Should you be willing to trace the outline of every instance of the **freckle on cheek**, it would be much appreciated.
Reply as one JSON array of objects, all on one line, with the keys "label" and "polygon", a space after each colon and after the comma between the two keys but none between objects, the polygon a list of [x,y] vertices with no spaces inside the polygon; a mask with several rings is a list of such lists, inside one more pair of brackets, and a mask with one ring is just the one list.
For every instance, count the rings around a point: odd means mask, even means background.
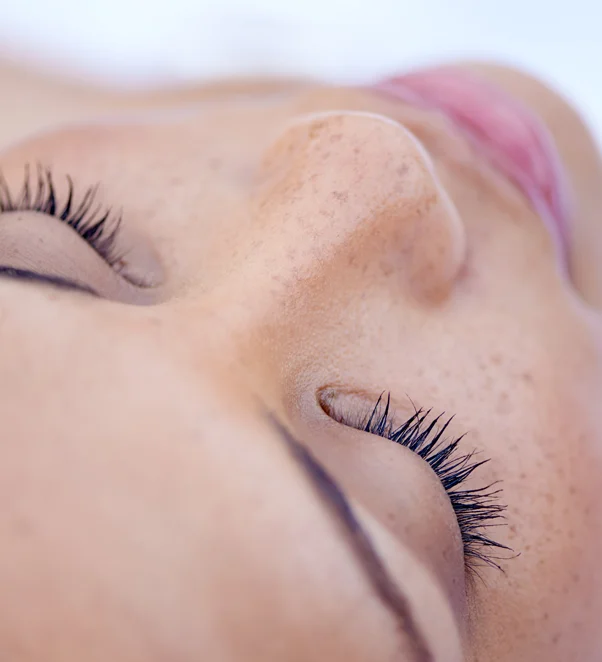
[{"label": "freckle on cheek", "polygon": [[547,502],[551,505],[555,505],[554,504],[556,500],[555,497],[553,493],[548,493],[546,494],[546,498]]},{"label": "freckle on cheek", "polygon": [[347,191],[332,191],[332,196],[336,199],[342,202],[347,202],[349,196]]},{"label": "freckle on cheek", "polygon": [[493,354],[491,358],[491,361],[493,365],[498,366],[502,364],[503,360],[501,355],[499,354]]},{"label": "freckle on cheek", "polygon": [[531,373],[529,372],[525,372],[521,374],[521,378],[525,383],[529,384],[533,384],[533,377]]}]

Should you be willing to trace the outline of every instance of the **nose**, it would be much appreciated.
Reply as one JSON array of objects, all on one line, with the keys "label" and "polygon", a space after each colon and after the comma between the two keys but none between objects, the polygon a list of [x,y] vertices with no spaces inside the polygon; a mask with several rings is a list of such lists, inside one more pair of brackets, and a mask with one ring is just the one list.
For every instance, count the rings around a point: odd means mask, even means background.
[{"label": "nose", "polygon": [[416,138],[402,125],[384,116],[360,112],[330,112],[304,116],[283,129],[265,153],[253,203],[253,222],[259,236],[268,237],[275,251],[271,256],[271,272],[278,271],[280,278],[312,276],[321,268],[354,267],[367,274],[395,279],[419,299],[440,300],[448,296],[465,258],[465,230],[457,211],[438,180],[430,157]]}]

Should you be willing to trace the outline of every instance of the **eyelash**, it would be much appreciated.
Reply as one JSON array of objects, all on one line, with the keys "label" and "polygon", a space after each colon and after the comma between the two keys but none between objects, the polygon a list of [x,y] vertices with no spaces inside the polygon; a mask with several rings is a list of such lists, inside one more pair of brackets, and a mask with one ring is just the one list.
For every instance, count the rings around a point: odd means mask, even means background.
[{"label": "eyelash", "polygon": [[461,485],[480,467],[490,460],[474,460],[475,451],[463,455],[457,448],[463,436],[449,440],[444,437],[445,432],[454,417],[449,418],[440,424],[443,414],[431,420],[431,410],[419,409],[396,429],[390,419],[390,393],[382,410],[383,392],[372,410],[358,421],[353,427],[394,441],[418,454],[438,476],[450,500],[458,521],[463,543],[466,571],[478,575],[479,566],[485,565],[502,570],[497,561],[505,559],[495,554],[496,549],[511,552],[510,548],[492,539],[487,533],[488,528],[503,525],[505,506],[498,501],[502,490],[493,483],[481,488],[461,489]]},{"label": "eyelash", "polygon": [[39,212],[56,218],[75,230],[112,268],[123,258],[116,252],[116,244],[121,222],[121,215],[113,216],[110,209],[105,209],[95,203],[99,185],[87,188],[78,206],[74,204],[74,186],[72,178],[67,174],[68,189],[67,200],[63,206],[58,204],[51,170],[38,164],[36,170],[38,180],[34,182],[35,190],[35,198],[33,194],[29,165],[25,166],[24,182],[18,196],[13,199],[5,179],[0,172],[0,212],[28,211]]}]

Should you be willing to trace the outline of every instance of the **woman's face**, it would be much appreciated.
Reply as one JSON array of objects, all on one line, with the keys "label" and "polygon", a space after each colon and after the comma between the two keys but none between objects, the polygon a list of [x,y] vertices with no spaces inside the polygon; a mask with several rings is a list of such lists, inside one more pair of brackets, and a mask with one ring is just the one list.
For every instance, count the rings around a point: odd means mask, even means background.
[{"label": "woman's face", "polygon": [[[601,166],[586,131],[567,104],[530,78],[495,67],[472,67],[533,106],[553,133],[568,172],[574,203],[567,270],[560,266],[552,237],[529,200],[441,114],[371,90],[300,84],[221,97],[176,110],[156,110],[73,125],[24,138],[2,152],[0,239],[0,418],[3,432],[0,447],[0,658],[17,662],[183,660],[266,661],[593,661],[600,659],[602,500],[601,348],[602,226],[595,223],[602,200]],[[440,445],[465,435],[446,461],[448,498],[430,441],[452,415]],[[463,467],[489,459],[454,489]],[[388,393],[390,429],[379,425]],[[372,423],[359,427],[384,393]],[[426,414],[418,431],[415,410]],[[427,424],[444,413],[429,434]],[[109,210],[104,226],[92,227]]]}]

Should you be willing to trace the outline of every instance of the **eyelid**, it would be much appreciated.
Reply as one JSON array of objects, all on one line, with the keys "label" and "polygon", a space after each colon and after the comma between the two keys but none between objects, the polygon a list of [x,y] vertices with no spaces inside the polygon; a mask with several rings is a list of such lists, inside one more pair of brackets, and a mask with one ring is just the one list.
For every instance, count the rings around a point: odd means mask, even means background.
[{"label": "eyelid", "polygon": [[63,226],[59,220],[34,212],[30,214],[10,213],[0,218],[0,265],[7,269],[14,269],[14,278],[18,277],[20,271],[57,279],[55,285],[66,284],[90,290],[102,299],[134,305],[152,305],[164,300],[167,293],[165,288],[159,286],[144,288],[133,284],[108,265],[105,260],[74,232]]},{"label": "eyelid", "polygon": [[69,279],[51,275],[41,274],[33,271],[4,266],[0,266],[0,277],[5,277],[17,280],[33,282],[69,290],[77,291],[99,297],[98,293],[87,285],[75,282]]}]

